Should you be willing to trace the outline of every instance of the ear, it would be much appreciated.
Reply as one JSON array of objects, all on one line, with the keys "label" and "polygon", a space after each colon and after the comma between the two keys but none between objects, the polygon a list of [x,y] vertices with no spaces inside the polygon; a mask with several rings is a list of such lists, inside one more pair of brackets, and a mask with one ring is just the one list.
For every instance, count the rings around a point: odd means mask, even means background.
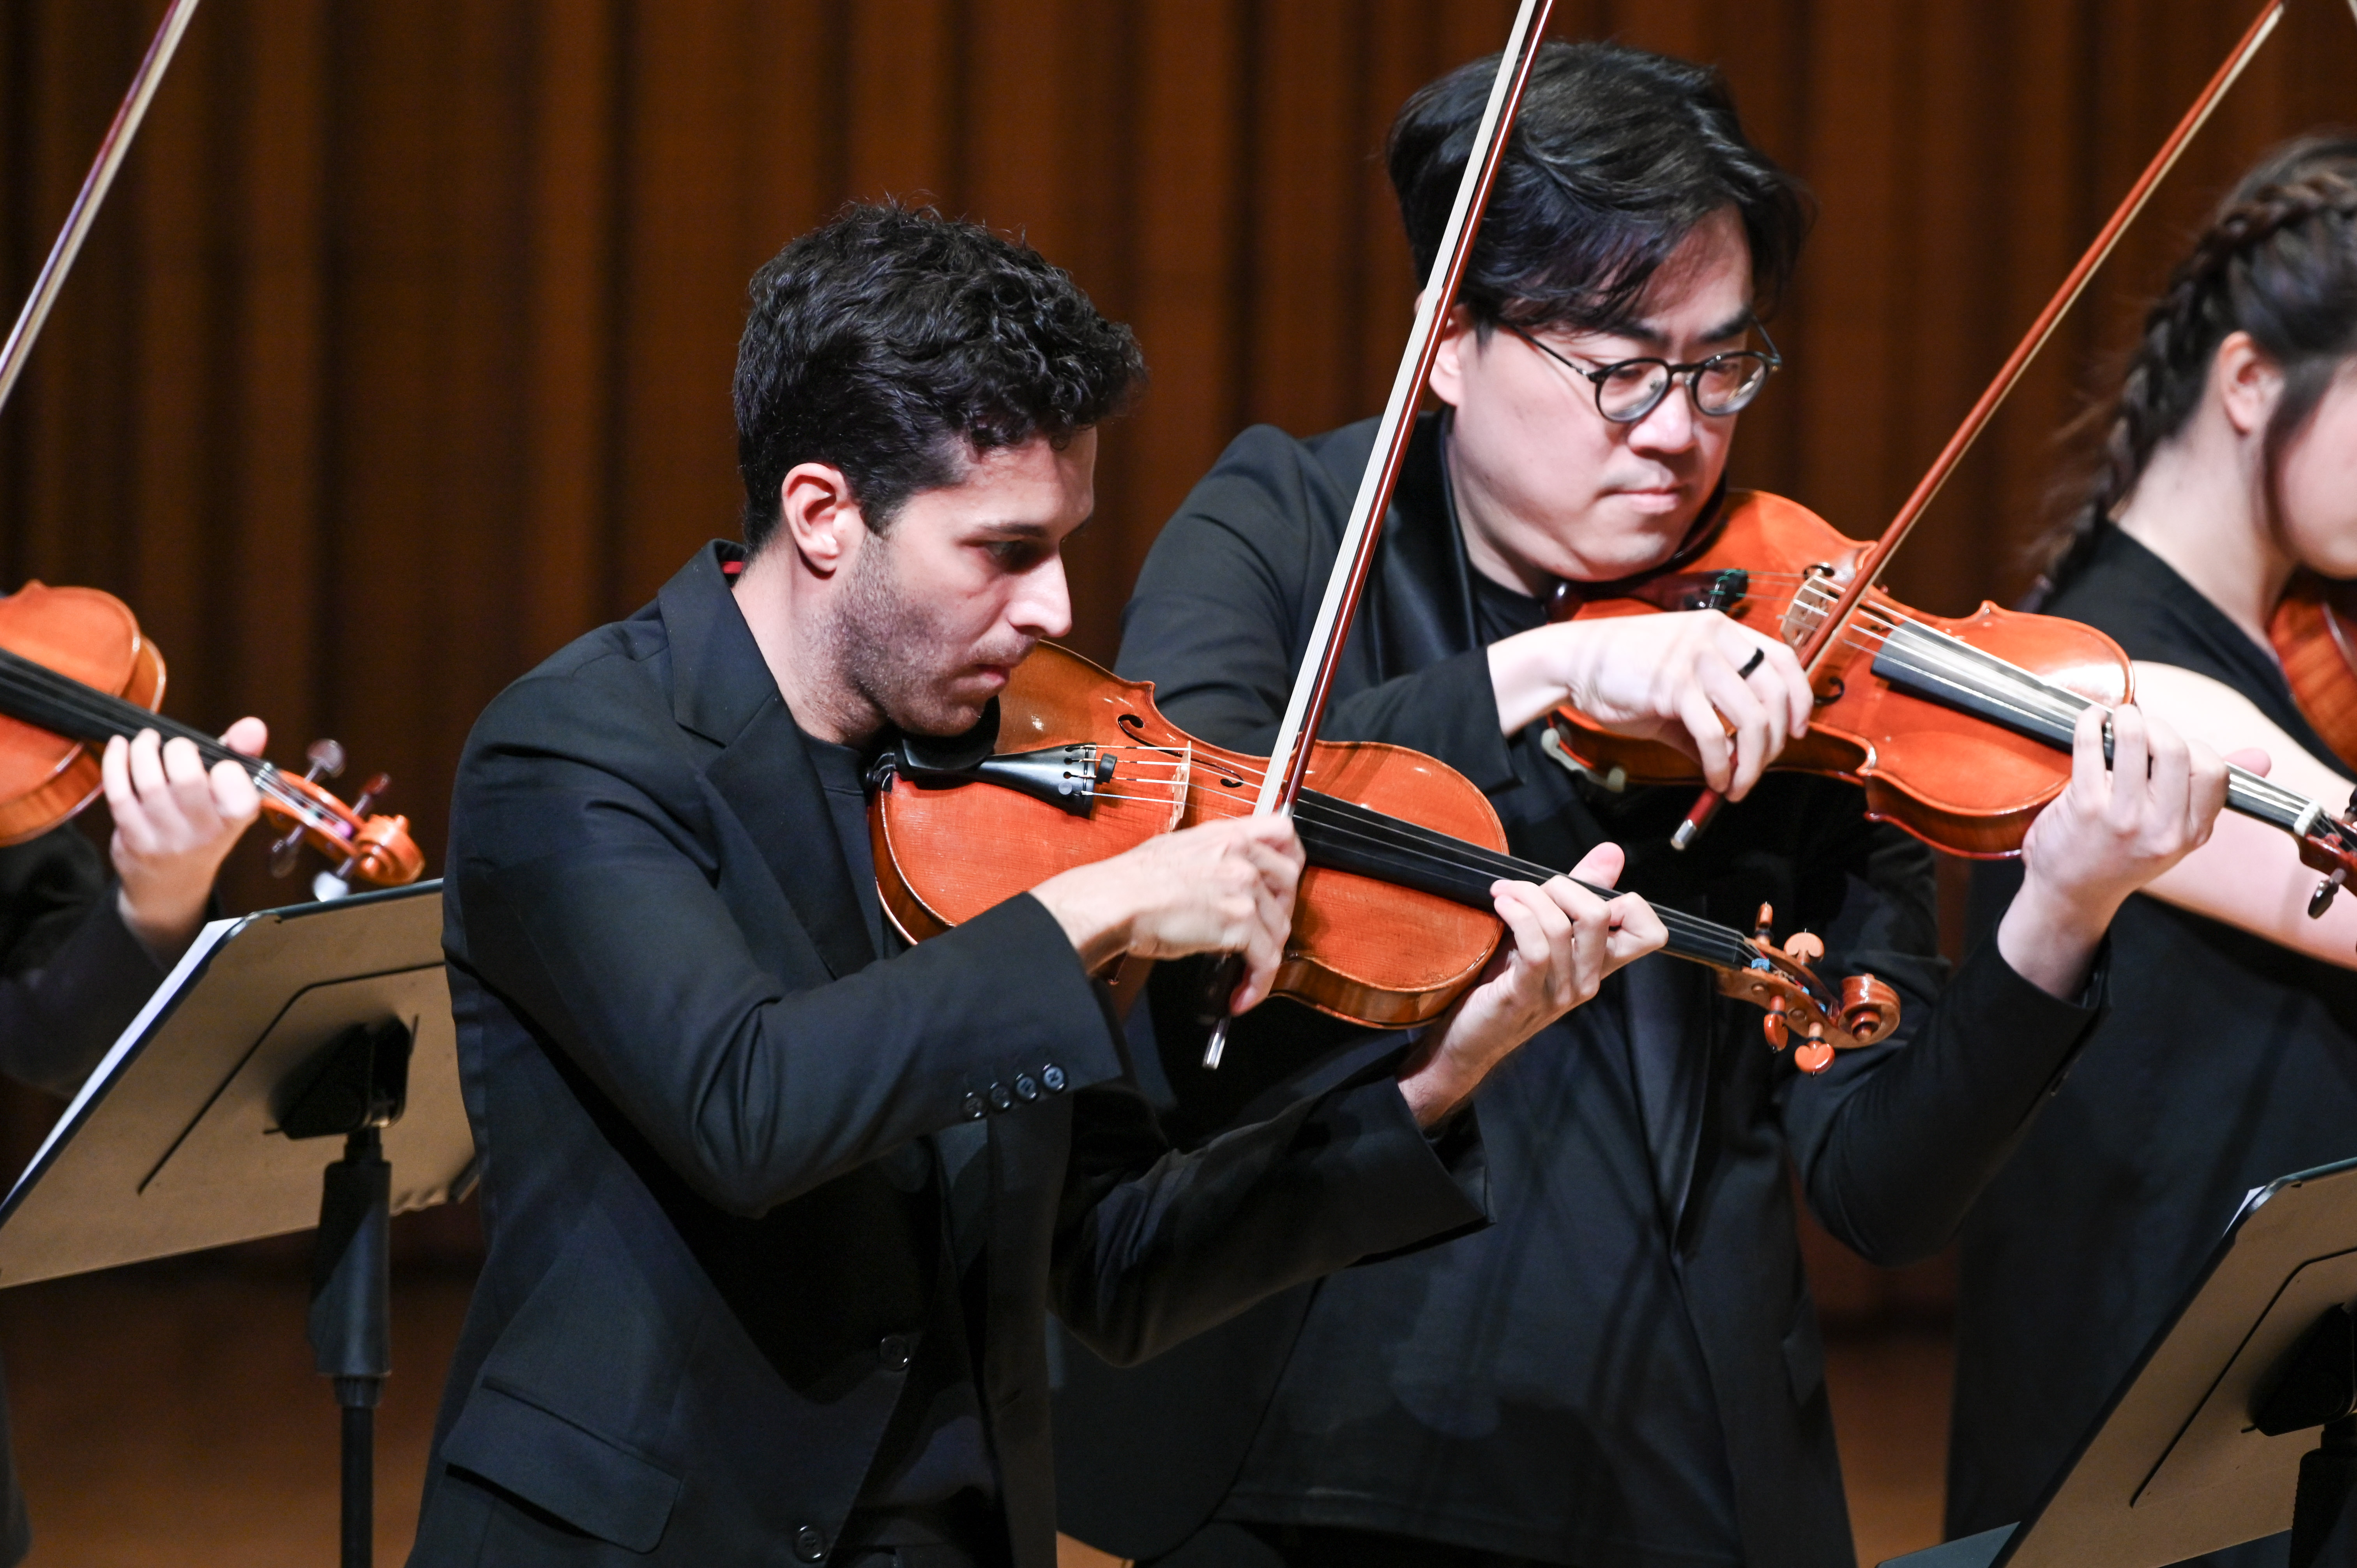
[{"label": "ear", "polygon": [[2246,331],[2228,333],[2214,352],[2209,383],[2230,424],[2238,435],[2248,436],[2263,430],[2273,413],[2283,387],[2281,370]]},{"label": "ear", "polygon": [[1428,383],[1434,397],[1454,407],[1461,406],[1470,360],[1478,358],[1485,349],[1469,310],[1462,304],[1452,307],[1440,328],[1440,338]]},{"label": "ear", "polygon": [[830,464],[802,463],[791,469],[781,480],[780,536],[790,541],[813,573],[827,577],[850,561],[866,529],[863,514],[843,471]]}]

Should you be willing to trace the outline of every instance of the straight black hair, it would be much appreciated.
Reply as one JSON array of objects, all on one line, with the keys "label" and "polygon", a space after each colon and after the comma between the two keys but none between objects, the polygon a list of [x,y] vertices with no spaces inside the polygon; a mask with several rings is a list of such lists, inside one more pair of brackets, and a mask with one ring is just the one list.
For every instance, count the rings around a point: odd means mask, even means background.
[{"label": "straight black hair", "polygon": [[[1694,227],[1713,212],[1733,208],[1750,244],[1756,313],[1769,315],[1787,285],[1814,212],[1803,188],[1747,139],[1725,81],[1716,70],[1609,42],[1543,43],[1458,296],[1480,327],[1623,328],[1654,274]],[[1497,67],[1496,55],[1460,67],[1418,91],[1399,112],[1390,133],[1387,163],[1420,278],[1429,274]]]}]

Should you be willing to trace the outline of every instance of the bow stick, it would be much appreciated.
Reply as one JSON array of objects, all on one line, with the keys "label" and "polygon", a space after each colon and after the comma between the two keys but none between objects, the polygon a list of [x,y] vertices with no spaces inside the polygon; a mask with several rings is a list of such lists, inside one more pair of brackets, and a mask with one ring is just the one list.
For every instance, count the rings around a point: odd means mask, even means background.
[{"label": "bow stick", "polygon": [[26,361],[103,201],[199,1],[172,0],[88,171],[66,220],[5,344],[0,344],[0,406],[5,406],[21,375]]},{"label": "bow stick", "polygon": [[[1918,522],[2080,295],[2221,101],[2284,16],[2286,0],[2268,0],[1999,370],[1825,614],[1795,650],[1813,681],[1839,640],[1851,615],[1877,584]],[[1717,790],[1706,789],[1672,836],[1673,846],[1684,850],[1712,820],[1725,800]]]},{"label": "bow stick", "polygon": [[[1330,696],[1345,635],[1365,583],[1384,511],[1393,494],[1424,390],[1494,180],[1497,177],[1554,0],[1522,0],[1436,256],[1419,298],[1413,324],[1287,706],[1254,807],[1255,816],[1290,814],[1303,785],[1314,739]],[[1207,1069],[1220,1066],[1230,1020],[1222,1015],[1213,1027],[1203,1058]],[[1232,993],[1239,960],[1222,962],[1214,983],[1222,1002]]]}]

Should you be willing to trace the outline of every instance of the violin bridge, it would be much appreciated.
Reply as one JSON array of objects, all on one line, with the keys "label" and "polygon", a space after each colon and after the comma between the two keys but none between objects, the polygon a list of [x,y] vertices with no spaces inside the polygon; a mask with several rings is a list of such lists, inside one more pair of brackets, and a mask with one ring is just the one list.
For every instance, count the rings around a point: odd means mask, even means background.
[{"label": "violin bridge", "polygon": [[1169,812],[1164,831],[1174,832],[1179,827],[1189,795],[1192,762],[1192,750],[1189,745],[1166,748],[1174,760],[1170,775],[1170,797]]}]

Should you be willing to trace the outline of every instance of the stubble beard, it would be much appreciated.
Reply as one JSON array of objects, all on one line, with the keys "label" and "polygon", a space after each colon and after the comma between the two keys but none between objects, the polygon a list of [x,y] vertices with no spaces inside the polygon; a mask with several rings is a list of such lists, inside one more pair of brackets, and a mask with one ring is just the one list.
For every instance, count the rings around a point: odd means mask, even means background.
[{"label": "stubble beard", "polygon": [[892,552],[886,536],[871,536],[855,559],[826,631],[833,662],[853,692],[880,718],[909,733],[940,736],[963,733],[977,721],[978,706],[953,698],[945,689],[948,680],[966,667],[965,649],[948,618],[920,596],[906,592],[889,558]]}]

